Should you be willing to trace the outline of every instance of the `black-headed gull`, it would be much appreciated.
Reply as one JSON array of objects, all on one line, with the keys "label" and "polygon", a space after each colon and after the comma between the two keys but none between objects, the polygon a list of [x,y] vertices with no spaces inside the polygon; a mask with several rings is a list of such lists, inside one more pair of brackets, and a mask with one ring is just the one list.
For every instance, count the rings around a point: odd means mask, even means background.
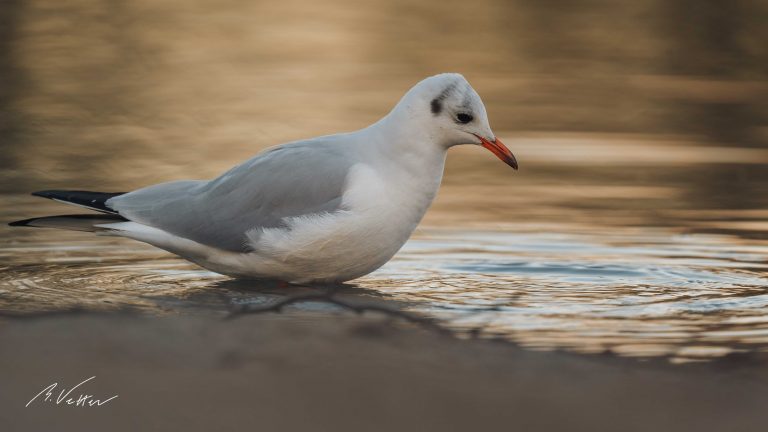
[{"label": "black-headed gull", "polygon": [[454,145],[471,144],[482,145],[516,170],[517,163],[512,153],[492,132],[480,97],[461,74],[440,74],[423,80],[408,91],[391,112],[375,123],[361,130],[288,143],[270,148],[212,180],[187,180],[158,184],[127,193],[107,193],[76,191],[41,191],[33,194],[99,211],[105,214],[53,216],[15,222],[10,225],[64,228],[125,237],[144,242],[173,253],[212,271],[236,277],[276,279],[294,283],[335,283],[351,280],[372,272],[391,259],[407,240],[428,209],[441,183],[447,150]]}]

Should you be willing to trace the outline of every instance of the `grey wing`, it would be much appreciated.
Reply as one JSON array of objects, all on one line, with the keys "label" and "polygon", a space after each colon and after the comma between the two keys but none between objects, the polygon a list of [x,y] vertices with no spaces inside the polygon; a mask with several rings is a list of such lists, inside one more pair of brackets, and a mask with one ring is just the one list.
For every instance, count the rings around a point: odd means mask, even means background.
[{"label": "grey wing", "polygon": [[113,198],[106,203],[127,219],[158,228],[176,235],[207,245],[231,251],[246,252],[251,250],[245,233],[255,228],[266,228],[284,226],[284,218],[317,213],[332,212],[340,208],[346,178],[354,162],[340,147],[325,139],[283,145],[266,151],[210,181],[190,180],[159,184]]}]

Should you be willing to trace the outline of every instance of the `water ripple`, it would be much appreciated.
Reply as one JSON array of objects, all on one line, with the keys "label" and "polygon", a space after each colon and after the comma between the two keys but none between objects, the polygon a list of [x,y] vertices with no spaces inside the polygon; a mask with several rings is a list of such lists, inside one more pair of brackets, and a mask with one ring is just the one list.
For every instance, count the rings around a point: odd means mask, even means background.
[{"label": "water ripple", "polygon": [[[493,232],[436,229],[420,231],[398,256],[380,270],[346,288],[347,294],[392,302],[413,311],[433,315],[458,330],[489,337],[503,337],[535,349],[567,349],[584,352],[612,351],[622,355],[642,356],[667,355],[685,359],[723,355],[730,352],[768,349],[768,274],[764,244],[725,235],[674,235],[655,230],[652,234],[614,229],[612,236],[585,233],[541,234],[505,230]],[[234,281],[204,270],[155,249],[117,239],[85,237],[70,233],[59,233],[55,244],[43,232],[33,231],[0,251],[5,268],[0,277],[0,309],[20,313],[66,309],[111,310],[129,308],[154,314],[175,313],[222,313],[234,304],[263,304],[308,288],[286,288],[271,282]],[[305,311],[330,312],[336,309],[321,304],[309,303],[295,307]]]}]

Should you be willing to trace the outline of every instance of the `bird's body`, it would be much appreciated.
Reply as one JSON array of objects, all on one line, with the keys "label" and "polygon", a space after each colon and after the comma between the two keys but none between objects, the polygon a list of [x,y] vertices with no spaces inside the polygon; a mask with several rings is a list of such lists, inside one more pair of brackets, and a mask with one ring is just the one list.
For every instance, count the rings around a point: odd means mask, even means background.
[{"label": "bird's body", "polygon": [[[106,203],[131,221],[103,226],[120,235],[142,241],[178,254],[202,266],[223,274],[241,277],[268,277],[296,283],[350,280],[371,272],[387,262],[407,240],[431,203],[440,185],[445,157],[445,151],[423,156],[428,159],[417,171],[391,163],[381,163],[376,146],[388,143],[375,126],[361,131],[287,144],[263,153],[209,182],[166,183],[112,198]],[[262,184],[270,188],[270,178],[278,177],[287,182],[296,181],[294,196],[258,196],[259,187],[251,190],[241,178],[260,170],[266,174]],[[334,156],[337,152],[346,155],[331,173],[311,169],[303,163]],[[171,190],[176,198],[159,207],[152,205],[155,196],[167,195]],[[306,161],[282,158],[281,153],[299,152]],[[204,206],[211,214],[194,211],[200,202],[218,204]],[[221,226],[220,230],[210,231],[210,224]],[[226,209],[229,202],[239,205]],[[163,221],[169,221],[169,227],[163,227]]]},{"label": "bird's body", "polygon": [[[423,127],[424,122],[440,116],[450,97],[467,105],[480,103],[480,107],[464,106],[465,112],[473,108],[485,119],[485,113],[481,102],[464,78],[456,74],[442,74],[423,81],[406,94],[394,109],[378,122],[362,130],[290,143],[268,149],[211,181],[193,180],[165,183],[122,194],[114,194],[85,201],[86,206],[112,214],[105,220],[94,219],[91,230],[100,234],[121,236],[145,242],[176,254],[212,271],[236,277],[277,279],[295,283],[347,281],[370,273],[388,261],[407,240],[424,215],[438,191],[448,148],[463,140],[443,127]],[[478,133],[461,131],[474,136],[498,155],[507,149],[493,137],[487,139]],[[81,201],[66,198],[65,192],[51,191],[46,197],[83,205]],[[16,224],[35,226],[62,226],[45,224],[46,217]],[[463,142],[472,142],[469,136]]]}]

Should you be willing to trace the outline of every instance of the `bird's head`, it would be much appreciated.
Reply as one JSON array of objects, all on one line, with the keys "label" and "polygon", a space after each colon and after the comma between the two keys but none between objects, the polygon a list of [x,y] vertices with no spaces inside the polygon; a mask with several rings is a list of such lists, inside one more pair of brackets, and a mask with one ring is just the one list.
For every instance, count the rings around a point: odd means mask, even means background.
[{"label": "bird's head", "polygon": [[519,168],[513,154],[496,136],[490,127],[485,107],[480,97],[463,76],[455,73],[444,73],[427,78],[415,85],[405,96],[399,105],[404,104],[410,117],[426,130],[432,140],[446,147],[463,144],[481,145],[493,153],[500,159],[515,169]]}]

